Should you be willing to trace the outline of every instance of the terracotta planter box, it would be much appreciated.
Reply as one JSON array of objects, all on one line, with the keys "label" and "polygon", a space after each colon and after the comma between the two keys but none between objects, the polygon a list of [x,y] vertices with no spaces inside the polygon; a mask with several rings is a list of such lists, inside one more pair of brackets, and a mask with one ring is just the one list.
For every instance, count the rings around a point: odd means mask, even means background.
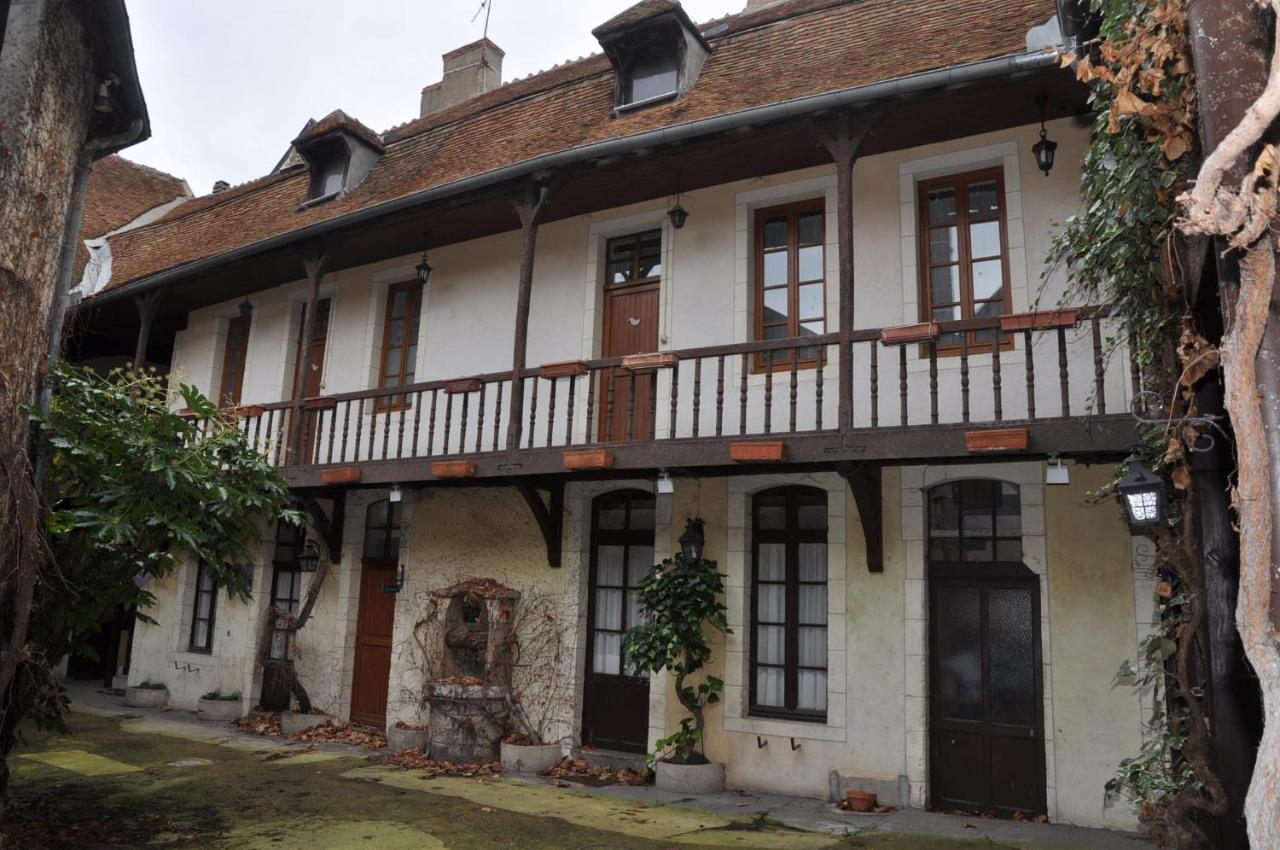
[{"label": "terracotta planter box", "polygon": [[1026,451],[1029,447],[1029,430],[1025,428],[1012,428],[1008,429],[991,429],[965,432],[965,443],[967,451],[971,453],[985,453],[1015,451]]},{"label": "terracotta planter box", "polygon": [[358,483],[361,479],[361,471],[359,467],[342,467],[342,468],[323,470],[321,474],[323,483],[330,485],[347,484]]},{"label": "terracotta planter box", "polygon": [[563,758],[560,744],[528,745],[518,745],[502,742],[500,749],[500,759],[503,767],[512,772],[520,773],[541,774],[557,764]]},{"label": "terracotta planter box", "polygon": [[736,462],[779,462],[786,459],[786,445],[780,441],[752,441],[750,442],[734,442],[730,444],[730,459]]},{"label": "terracotta planter box", "polygon": [[623,369],[631,371],[640,371],[671,367],[675,366],[679,361],[678,353],[668,351],[625,356],[621,364]]},{"label": "terracotta planter box", "polygon": [[322,714],[291,712],[284,712],[280,714],[281,732],[287,736],[295,735],[318,726],[326,726],[331,724],[333,718],[327,714]]},{"label": "terracotta planter box", "polygon": [[331,397],[314,397],[303,400],[303,410],[324,410],[335,409],[337,406],[337,400]]},{"label": "terracotta planter box", "polygon": [[386,751],[393,753],[414,750],[426,750],[429,742],[429,729],[410,729],[394,726],[389,726],[386,731],[387,743]]},{"label": "terracotta planter box", "polygon": [[1077,325],[1079,310],[1075,308],[1048,311],[1038,311],[1020,314],[1014,314],[1001,317],[1000,324],[1002,332],[1010,333],[1027,330],[1061,328],[1069,328]]},{"label": "terracotta planter box", "polygon": [[545,364],[539,367],[539,375],[544,378],[553,378],[577,376],[588,373],[588,365],[586,361],[578,360],[571,360]]},{"label": "terracotta planter box", "polygon": [[167,688],[151,688],[129,687],[125,691],[124,704],[129,707],[146,708],[157,708],[167,704],[169,693]]},{"label": "terracotta planter box", "polygon": [[591,450],[567,451],[564,454],[564,465],[567,470],[584,470],[613,468],[614,460],[613,452],[602,449],[595,449]]},{"label": "terracotta planter box", "polygon": [[468,461],[438,461],[431,464],[432,475],[439,478],[474,478],[476,473],[476,463]]},{"label": "terracotta planter box", "polygon": [[446,394],[455,394],[475,392],[480,390],[483,382],[478,378],[465,378],[446,381],[444,386]]},{"label": "terracotta planter box", "polygon": [[725,782],[725,765],[718,763],[711,763],[699,765],[682,765],[659,761],[656,766],[656,775],[655,784],[660,789],[688,795],[716,793],[724,790]]},{"label": "terracotta planter box", "polygon": [[262,416],[266,409],[260,405],[245,405],[233,408],[234,415],[240,418],[256,418]]},{"label": "terracotta planter box", "polygon": [[887,344],[903,344],[919,342],[926,342],[934,340],[939,336],[939,325],[935,320],[916,324],[897,326],[883,329],[881,333],[881,340]]},{"label": "terracotta planter box", "polygon": [[197,715],[199,719],[218,722],[229,722],[237,719],[242,716],[240,699],[230,700],[217,700],[201,698],[198,703]]}]

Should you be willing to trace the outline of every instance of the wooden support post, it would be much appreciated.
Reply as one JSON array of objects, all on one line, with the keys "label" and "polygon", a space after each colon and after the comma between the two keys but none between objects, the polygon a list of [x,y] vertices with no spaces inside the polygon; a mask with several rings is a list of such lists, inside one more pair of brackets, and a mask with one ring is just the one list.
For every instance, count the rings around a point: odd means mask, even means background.
[{"label": "wooden support post", "polygon": [[858,510],[864,535],[866,560],[868,572],[879,573],[884,572],[882,473],[881,465],[876,463],[842,463],[837,465],[837,471],[848,484]]},{"label": "wooden support post", "polygon": [[310,361],[319,291],[328,260],[328,246],[319,245],[303,259],[303,268],[308,281],[308,293],[305,308],[301,342],[298,354],[299,360],[295,367],[295,376],[292,397],[292,412],[291,433],[287,455],[289,463],[298,463],[303,434],[303,396],[306,383],[306,366]]},{"label": "wooden support post", "polygon": [[838,287],[839,295],[839,375],[838,428],[843,432],[852,429],[853,376],[852,339],[855,318],[854,301],[853,185],[853,168],[865,139],[888,111],[883,107],[871,112],[856,116],[850,112],[841,113],[836,119],[834,128],[819,132],[819,138],[835,162],[837,178]]},{"label": "wooden support post", "polygon": [[546,545],[548,565],[553,568],[559,568],[562,564],[563,512],[564,482],[560,480],[554,480],[542,485],[548,492],[548,500],[544,502],[538,486],[526,480],[516,479],[512,483],[527,503],[543,536]]},{"label": "wooden support post", "polygon": [[134,302],[137,309],[140,321],[132,367],[135,371],[141,369],[146,361],[146,354],[151,328],[161,300],[163,296],[163,289],[157,289],[134,297]]},{"label": "wooden support post", "polygon": [[522,226],[522,243],[513,348],[513,358],[507,434],[507,450],[514,451],[518,450],[521,434],[521,421],[523,417],[524,395],[521,377],[526,365],[526,353],[533,267],[538,227],[543,212],[552,193],[550,185],[545,182],[531,184],[522,198],[513,204]]}]

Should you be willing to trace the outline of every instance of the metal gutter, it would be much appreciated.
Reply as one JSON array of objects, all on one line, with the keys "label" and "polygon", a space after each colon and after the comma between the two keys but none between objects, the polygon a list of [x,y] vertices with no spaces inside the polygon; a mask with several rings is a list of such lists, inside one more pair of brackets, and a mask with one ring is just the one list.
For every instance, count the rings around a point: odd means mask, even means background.
[{"label": "metal gutter", "polygon": [[816,95],[812,95],[689,122],[544,155],[434,187],[269,238],[137,280],[84,301],[80,306],[96,306],[140,294],[254,255],[321,236],[389,214],[438,201],[450,196],[596,159],[721,133],[735,129],[836,109],[853,107],[889,98],[1033,71],[1058,63],[1058,50],[1004,56]]}]

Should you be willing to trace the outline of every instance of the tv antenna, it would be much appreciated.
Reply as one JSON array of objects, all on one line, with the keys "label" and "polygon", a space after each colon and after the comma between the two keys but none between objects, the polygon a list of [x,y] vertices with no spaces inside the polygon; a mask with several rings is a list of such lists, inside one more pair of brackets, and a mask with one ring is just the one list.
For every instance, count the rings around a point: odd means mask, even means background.
[{"label": "tv antenna", "polygon": [[487,38],[487,34],[493,0],[482,0],[479,7],[471,20],[473,24],[482,11],[486,17],[484,19],[483,38]]}]

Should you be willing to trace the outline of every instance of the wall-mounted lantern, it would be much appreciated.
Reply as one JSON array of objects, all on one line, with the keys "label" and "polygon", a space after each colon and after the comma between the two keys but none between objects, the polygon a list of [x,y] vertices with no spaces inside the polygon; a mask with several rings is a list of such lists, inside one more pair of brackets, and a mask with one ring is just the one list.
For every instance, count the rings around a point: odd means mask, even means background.
[{"label": "wall-mounted lantern", "polygon": [[300,571],[310,573],[317,571],[321,555],[319,547],[315,540],[307,538],[301,550],[297,556],[297,563]]},{"label": "wall-mounted lantern", "polygon": [[433,268],[428,259],[426,247],[426,234],[424,234],[424,248],[420,262],[415,266],[416,270],[418,282],[424,287],[428,284],[431,274]]},{"label": "wall-mounted lantern", "polygon": [[677,230],[681,229],[687,221],[689,214],[680,204],[680,197],[678,192],[675,205],[668,210],[667,214],[673,228]]},{"label": "wall-mounted lantern", "polygon": [[1056,149],[1058,145],[1055,141],[1048,139],[1045,123],[1045,109],[1049,98],[1043,94],[1036,98],[1039,107],[1041,127],[1039,133],[1039,140],[1033,147],[1033,153],[1037,165],[1047,178],[1054,165]]},{"label": "wall-mounted lantern", "polygon": [[1123,501],[1128,522],[1134,528],[1148,527],[1158,524],[1162,520],[1165,486],[1163,479],[1155,474],[1135,456],[1131,455],[1126,461],[1127,471],[1116,487]]},{"label": "wall-mounted lantern", "polygon": [[238,308],[239,316],[244,319],[249,319],[254,311],[254,307],[247,297],[241,303]]},{"label": "wall-mounted lantern", "polygon": [[703,527],[704,523],[701,519],[688,519],[686,523],[686,529],[679,539],[682,554],[685,562],[694,563],[701,561],[704,549],[705,539]]}]

